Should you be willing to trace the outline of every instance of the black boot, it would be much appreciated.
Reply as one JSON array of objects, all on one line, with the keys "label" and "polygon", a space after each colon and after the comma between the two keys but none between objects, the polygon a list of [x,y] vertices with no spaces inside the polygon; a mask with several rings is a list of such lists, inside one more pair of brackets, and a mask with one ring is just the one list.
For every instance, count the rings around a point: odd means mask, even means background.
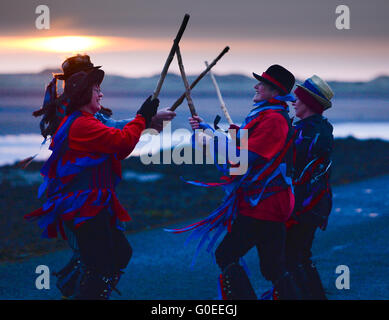
[{"label": "black boot", "polygon": [[79,258],[79,255],[75,254],[64,268],[57,272],[53,272],[53,275],[57,277],[57,281],[56,285],[62,294],[62,299],[66,299],[74,295],[77,284],[81,278],[81,262]]},{"label": "black boot", "polygon": [[82,300],[108,300],[110,296],[113,289],[113,278],[114,277],[100,274],[82,265],[81,272],[81,277],[80,277],[76,287],[74,296],[72,296],[73,299]]},{"label": "black boot", "polygon": [[222,294],[223,299],[228,300],[256,300],[257,297],[248,277],[245,271],[242,266],[237,263],[232,263],[226,267],[222,274],[220,279],[220,283]]},{"label": "black boot", "polygon": [[291,273],[287,272],[274,284],[274,293],[273,298],[276,300],[302,300],[303,298],[303,294],[295,279],[294,278]]},{"label": "black boot", "polygon": [[301,266],[305,272],[307,280],[306,285],[307,291],[308,289],[310,299],[313,300],[327,300],[327,299],[323,285],[320,276],[314,263],[312,261],[311,263],[307,263]]},{"label": "black boot", "polygon": [[290,272],[293,276],[298,286],[301,290],[303,300],[312,300],[311,293],[308,286],[309,280],[308,276],[303,265],[299,265],[293,269],[294,270]]},{"label": "black boot", "polygon": [[122,295],[120,291],[117,289],[117,285],[120,280],[120,279],[124,272],[122,271],[118,271],[113,274],[112,281],[112,290],[116,292],[121,296]]}]

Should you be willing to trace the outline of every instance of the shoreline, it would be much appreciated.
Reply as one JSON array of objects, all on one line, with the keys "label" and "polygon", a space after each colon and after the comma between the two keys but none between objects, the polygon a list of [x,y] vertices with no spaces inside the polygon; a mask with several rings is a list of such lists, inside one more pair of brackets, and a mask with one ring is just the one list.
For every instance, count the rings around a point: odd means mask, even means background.
[{"label": "shoreline", "polygon": [[[50,156],[51,152],[48,148],[50,144],[50,139],[42,146],[43,139],[41,135],[37,134],[8,134],[6,135],[0,135],[0,169],[9,166],[15,166],[17,162],[30,156],[37,155],[35,161],[43,163]],[[389,147],[389,122],[376,122],[374,126],[369,122],[365,123],[345,122],[334,125],[334,140],[340,143],[344,140],[359,141],[362,143],[388,143]],[[136,157],[150,153],[155,154],[172,147],[181,146],[189,147],[191,138],[191,131],[186,128],[182,128],[178,130],[172,130],[170,126],[169,131],[162,135],[152,136],[148,134],[144,134],[129,158]],[[220,123],[221,128],[228,127],[228,124]]]},{"label": "shoreline", "polygon": [[[123,174],[124,178],[117,188],[117,196],[132,218],[131,222],[126,225],[126,231],[131,233],[146,230],[186,219],[196,219],[206,215],[219,205],[224,193],[220,189],[210,190],[185,184],[180,177],[190,180],[208,181],[218,181],[220,175],[214,165],[173,165],[151,164],[146,166],[140,162],[139,158],[131,157],[122,162]],[[24,215],[42,206],[44,199],[37,199],[37,191],[39,187],[39,171],[43,162],[32,162],[30,166],[24,171],[12,165],[0,166],[0,212],[3,218],[0,222],[0,261],[16,261],[23,257],[41,253],[50,252],[65,248],[67,244],[62,240],[44,240],[40,238],[41,231],[36,224],[28,222],[23,219]],[[351,138],[335,139],[333,158],[333,168],[331,178],[331,184],[335,187],[389,174],[389,142],[378,140],[359,140]],[[29,183],[24,185],[21,177],[16,180],[16,173],[22,172]]]}]

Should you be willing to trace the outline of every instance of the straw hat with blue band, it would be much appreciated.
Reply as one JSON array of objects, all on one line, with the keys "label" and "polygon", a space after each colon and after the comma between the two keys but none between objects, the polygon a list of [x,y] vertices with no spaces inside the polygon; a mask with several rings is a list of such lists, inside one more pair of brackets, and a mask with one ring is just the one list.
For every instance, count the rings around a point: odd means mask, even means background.
[{"label": "straw hat with blue band", "polygon": [[331,99],[333,98],[334,94],[332,90],[328,84],[322,79],[316,75],[314,75],[306,80],[305,80],[303,84],[298,84],[296,89],[294,92],[297,97],[311,108],[316,112],[321,113],[326,110],[332,107]]}]

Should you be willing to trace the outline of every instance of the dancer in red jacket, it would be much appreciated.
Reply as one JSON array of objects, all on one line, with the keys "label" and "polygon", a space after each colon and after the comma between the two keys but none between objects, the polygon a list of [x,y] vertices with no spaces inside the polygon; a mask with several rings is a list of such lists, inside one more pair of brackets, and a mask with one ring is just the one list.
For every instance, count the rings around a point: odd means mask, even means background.
[{"label": "dancer in red jacket", "polygon": [[121,129],[107,127],[93,116],[101,109],[100,100],[102,96],[100,86],[105,73],[99,69],[94,69],[88,73],[79,72],[72,75],[65,83],[65,93],[69,100],[65,116],[54,135],[50,147],[53,152],[40,171],[44,177],[44,182],[39,190],[39,195],[46,193],[47,199],[43,207],[25,216],[28,220],[37,220],[38,224],[43,230],[43,237],[53,238],[60,234],[65,239],[64,224],[75,234],[80,254],[80,261],[74,271],[67,275],[73,279],[73,297],[80,299],[107,299],[115,286],[122,270],[129,262],[132,252],[131,247],[120,229],[120,222],[129,221],[130,217],[116,197],[115,188],[121,177],[120,161],[130,154],[139,140],[142,131],[149,126],[159,104],[158,99],[152,101],[150,96],[138,111],[136,117]]},{"label": "dancer in red jacket", "polygon": [[[54,74],[54,78],[47,87],[44,100],[43,107],[33,113],[34,117],[42,116],[40,123],[41,134],[45,138],[53,136],[62,120],[66,115],[69,102],[69,97],[64,93],[58,96],[57,91],[57,84],[58,80],[62,80],[65,86],[68,79],[74,74],[78,72],[83,71],[88,73],[96,69],[100,69],[102,66],[95,66],[91,61],[89,55],[81,55],[80,54],[67,58],[61,65],[62,73]],[[65,297],[74,295],[74,285],[68,272],[72,272],[80,264],[80,255],[79,250],[75,236],[64,224],[64,230],[68,239],[69,245],[73,252],[71,259],[60,271],[54,273],[57,277],[57,286]],[[93,116],[106,126],[121,129],[128,123],[134,119],[132,118],[117,120],[113,119],[111,110],[100,105],[100,109]],[[150,128],[154,129],[160,132],[163,127],[163,121],[171,121],[175,116],[175,112],[163,109],[158,111],[151,121]]]},{"label": "dancer in red jacket", "polygon": [[[238,139],[244,130],[248,131],[248,171],[239,176],[227,176],[223,178],[224,182],[211,184],[192,182],[193,184],[203,186],[223,186],[226,192],[222,204],[205,219],[188,227],[170,230],[176,232],[193,231],[193,238],[200,237],[200,247],[207,240],[212,230],[216,232],[210,239],[208,250],[212,250],[217,239],[225,229],[229,230],[215,252],[216,261],[222,272],[219,279],[222,299],[257,299],[256,295],[240,260],[252,247],[256,247],[259,255],[261,272],[266,279],[272,281],[280,299],[299,299],[299,293],[293,279],[286,269],[284,251],[286,231],[285,224],[294,208],[294,196],[291,188],[292,162],[292,140],[293,132],[288,114],[288,107],[285,101],[291,101],[295,98],[289,94],[295,82],[294,75],[280,65],[274,65],[261,75],[253,74],[259,82],[255,87],[254,107],[238,130]],[[190,121],[193,130],[211,128],[199,117],[192,117]],[[202,143],[203,138],[197,139],[197,143]],[[215,132],[221,140],[220,132]],[[238,149],[242,154],[242,145]]]}]

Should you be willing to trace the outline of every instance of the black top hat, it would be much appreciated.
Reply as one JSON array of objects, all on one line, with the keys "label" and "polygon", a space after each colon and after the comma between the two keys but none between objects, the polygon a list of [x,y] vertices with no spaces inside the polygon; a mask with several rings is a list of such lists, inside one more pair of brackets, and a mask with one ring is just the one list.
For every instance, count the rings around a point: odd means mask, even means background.
[{"label": "black top hat", "polygon": [[286,94],[290,93],[295,83],[295,78],[293,74],[289,71],[283,67],[279,65],[272,65],[264,72],[263,72],[261,76],[255,73],[252,75],[258,80],[264,82],[281,91],[282,93]]},{"label": "black top hat", "polygon": [[85,96],[86,90],[95,84],[100,85],[103,80],[105,74],[103,70],[96,69],[91,72],[86,74],[85,70],[74,74],[66,81],[64,91],[70,100],[70,104],[74,106],[81,106],[86,104],[90,102],[91,97]]},{"label": "black top hat", "polygon": [[72,75],[78,72],[83,71],[87,71],[93,69],[98,69],[102,67],[100,66],[95,66],[91,63],[89,55],[82,55],[78,54],[78,55],[71,57],[68,58],[63,62],[62,67],[63,73],[54,74],[54,77],[60,80],[66,80]]}]

